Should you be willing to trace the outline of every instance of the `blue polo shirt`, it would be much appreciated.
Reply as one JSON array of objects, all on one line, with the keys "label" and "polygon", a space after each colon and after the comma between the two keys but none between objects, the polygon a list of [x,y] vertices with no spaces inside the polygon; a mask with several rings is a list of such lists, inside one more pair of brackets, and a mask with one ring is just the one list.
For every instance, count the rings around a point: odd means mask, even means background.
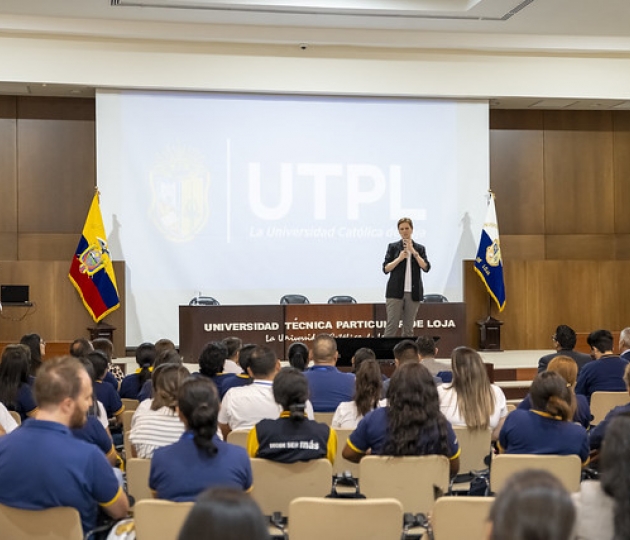
[{"label": "blue polo shirt", "polygon": [[95,446],[75,438],[68,427],[55,422],[29,419],[18,429],[0,438],[0,488],[0,503],[11,507],[34,510],[65,506],[76,508],[80,514],[84,532],[96,527],[98,507],[111,505],[120,497],[122,490],[110,465],[101,451]]},{"label": "blue polo shirt", "polygon": [[[592,415],[590,410],[590,406],[586,397],[580,394],[576,394],[576,410],[573,419],[573,421],[578,423],[588,430],[592,419]],[[520,410],[530,410],[532,407],[531,399],[528,393],[527,396],[521,401],[517,407]]]},{"label": "blue polo shirt", "polygon": [[109,371],[108,370],[102,380],[107,383],[111,384],[116,392],[118,392],[119,384],[119,382],[117,378]]},{"label": "blue polo shirt", "polygon": [[148,379],[143,385],[139,393],[138,394],[138,401],[141,402],[152,397],[153,392],[152,389],[152,380]]},{"label": "blue polo shirt", "polygon": [[583,464],[587,464],[589,457],[589,450],[587,432],[582,426],[568,421],[563,421],[544,412],[534,410],[526,411],[517,409],[507,416],[499,436],[498,446],[501,453],[514,454],[567,455],[575,454],[579,456]]},{"label": "blue polo shirt", "polygon": [[314,412],[334,412],[341,402],[351,401],[353,397],[355,388],[355,375],[351,373],[345,373],[338,370],[335,366],[321,365],[316,365],[303,372],[308,381],[311,404],[312,403]]},{"label": "blue polo shirt", "polygon": [[82,440],[95,445],[107,456],[115,454],[115,448],[111,439],[106,430],[96,416],[92,415],[88,415],[87,420],[83,427],[79,428],[75,428],[71,430],[73,435],[78,439]]},{"label": "blue polo shirt", "polygon": [[[350,434],[347,443],[355,452],[365,454],[370,450],[372,455],[384,455],[384,448],[388,438],[388,407],[382,407],[369,412],[359,423],[355,431]],[[419,441],[419,455],[443,454],[437,422]],[[450,423],[445,419],[447,429],[447,457],[452,460],[458,458],[460,454],[460,450],[456,436]]]},{"label": "blue polo shirt", "polygon": [[628,404],[616,407],[609,411],[605,418],[590,431],[589,444],[591,449],[595,450],[600,448],[605,436],[605,433],[609,423],[614,417],[623,414],[630,414],[630,402]]},{"label": "blue polo shirt", "polygon": [[23,423],[29,416],[33,416],[37,409],[37,406],[32,393],[32,387],[28,384],[23,384],[19,387],[14,404],[4,404],[8,410],[18,412]]},{"label": "blue polo shirt", "polygon": [[138,399],[138,395],[141,389],[141,386],[139,376],[139,370],[136,371],[138,372],[127,375],[121,382],[119,390],[119,394],[121,398]]},{"label": "blue polo shirt", "polygon": [[616,355],[606,355],[584,365],[579,372],[576,385],[575,393],[585,395],[590,403],[592,393],[596,391],[619,391],[626,392],[626,386],[623,377],[628,361]]},{"label": "blue polo shirt", "polygon": [[231,388],[237,387],[246,386],[252,383],[253,379],[245,374],[238,374],[233,377],[226,380],[223,384],[221,389],[224,393],[220,396],[221,400],[225,394]]},{"label": "blue polo shirt", "polygon": [[149,487],[156,492],[156,497],[178,502],[187,501],[194,501],[201,492],[210,487],[229,487],[246,491],[252,487],[252,473],[250,460],[245,449],[222,441],[215,435],[213,441],[219,452],[210,457],[206,452],[195,445],[192,432],[185,432],[178,442],[155,450],[151,462]]},{"label": "blue polo shirt", "polygon": [[109,419],[119,415],[125,410],[120,397],[111,385],[102,381],[96,380],[93,386],[97,398],[103,405]]}]

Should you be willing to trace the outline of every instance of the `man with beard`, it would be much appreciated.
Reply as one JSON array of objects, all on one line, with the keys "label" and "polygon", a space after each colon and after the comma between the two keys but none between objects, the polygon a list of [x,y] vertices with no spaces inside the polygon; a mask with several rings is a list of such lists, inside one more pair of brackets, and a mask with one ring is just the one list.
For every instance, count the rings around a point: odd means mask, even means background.
[{"label": "man with beard", "polygon": [[71,432],[71,428],[80,427],[86,422],[87,412],[92,402],[92,382],[85,369],[77,359],[70,357],[61,357],[44,362],[38,371],[33,393],[38,406],[36,417],[28,420],[21,427],[10,434],[0,438],[0,486],[5,486],[0,491],[0,503],[11,507],[35,510],[62,506],[75,508],[79,511],[84,531],[89,531],[97,525],[99,506],[112,518],[119,519],[127,516],[129,505],[128,500],[105,457],[98,447],[75,438]]}]

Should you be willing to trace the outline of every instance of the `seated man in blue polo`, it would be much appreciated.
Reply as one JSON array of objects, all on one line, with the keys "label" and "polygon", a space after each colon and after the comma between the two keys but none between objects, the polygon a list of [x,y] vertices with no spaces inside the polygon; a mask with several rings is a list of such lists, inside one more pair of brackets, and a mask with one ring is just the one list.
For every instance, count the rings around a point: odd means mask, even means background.
[{"label": "seated man in blue polo", "polygon": [[311,351],[313,366],[304,372],[309,385],[311,403],[315,412],[334,412],[340,403],[352,400],[355,388],[355,374],[341,372],[336,368],[337,356],[337,349],[336,340],[329,334],[319,334],[314,340]]},{"label": "seated man in blue polo", "polygon": [[597,330],[588,335],[587,342],[591,349],[591,354],[596,360],[583,366],[578,375],[575,392],[586,396],[589,402],[593,393],[597,391],[622,392],[627,389],[623,378],[625,369],[629,361],[613,354],[613,336],[609,330]]},{"label": "seated man in blue polo", "polygon": [[114,519],[126,518],[129,508],[128,500],[104,454],[97,446],[75,438],[70,428],[79,427],[86,422],[87,412],[92,402],[92,382],[85,369],[77,359],[68,356],[45,361],[38,371],[34,386],[35,398],[38,404],[38,411],[35,418],[29,419],[18,429],[0,439],[0,487],[0,503],[11,507],[34,510],[56,507],[73,507],[79,511],[84,533],[96,527],[99,507]]}]

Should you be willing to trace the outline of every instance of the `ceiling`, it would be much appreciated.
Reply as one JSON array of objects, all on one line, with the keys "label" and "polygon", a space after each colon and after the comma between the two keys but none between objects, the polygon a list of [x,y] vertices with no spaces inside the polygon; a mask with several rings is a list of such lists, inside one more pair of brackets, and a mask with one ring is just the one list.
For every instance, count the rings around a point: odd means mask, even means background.
[{"label": "ceiling", "polygon": [[[520,52],[563,55],[630,57],[630,0],[53,0],[3,0],[0,4],[0,34],[76,36],[92,38],[176,41],[207,43],[230,43],[294,45],[298,47],[372,47],[413,50],[472,50],[516,54]],[[630,103],[623,101],[599,100],[491,99],[491,108],[630,109]],[[52,95],[93,96],[94,88],[57,85],[35,85],[0,82],[0,93],[22,95]]]}]

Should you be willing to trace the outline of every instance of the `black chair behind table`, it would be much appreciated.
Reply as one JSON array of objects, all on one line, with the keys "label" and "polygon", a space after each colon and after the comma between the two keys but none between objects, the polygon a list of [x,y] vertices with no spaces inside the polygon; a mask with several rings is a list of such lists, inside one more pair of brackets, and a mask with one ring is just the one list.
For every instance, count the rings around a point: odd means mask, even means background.
[{"label": "black chair behind table", "polygon": [[280,304],[284,305],[285,304],[308,304],[310,303],[307,297],[303,295],[295,294],[288,294],[283,296],[280,300]]},{"label": "black chair behind table", "polygon": [[345,295],[337,295],[339,296],[334,296],[328,299],[328,304],[356,304],[357,302],[355,298],[351,296]]},{"label": "black chair behind table", "polygon": [[212,297],[206,296],[195,296],[189,303],[190,306],[218,306],[220,305],[219,301]]},{"label": "black chair behind table", "polygon": [[443,303],[448,302],[448,299],[444,296],[440,294],[428,294],[423,296],[423,302],[428,303]]}]

